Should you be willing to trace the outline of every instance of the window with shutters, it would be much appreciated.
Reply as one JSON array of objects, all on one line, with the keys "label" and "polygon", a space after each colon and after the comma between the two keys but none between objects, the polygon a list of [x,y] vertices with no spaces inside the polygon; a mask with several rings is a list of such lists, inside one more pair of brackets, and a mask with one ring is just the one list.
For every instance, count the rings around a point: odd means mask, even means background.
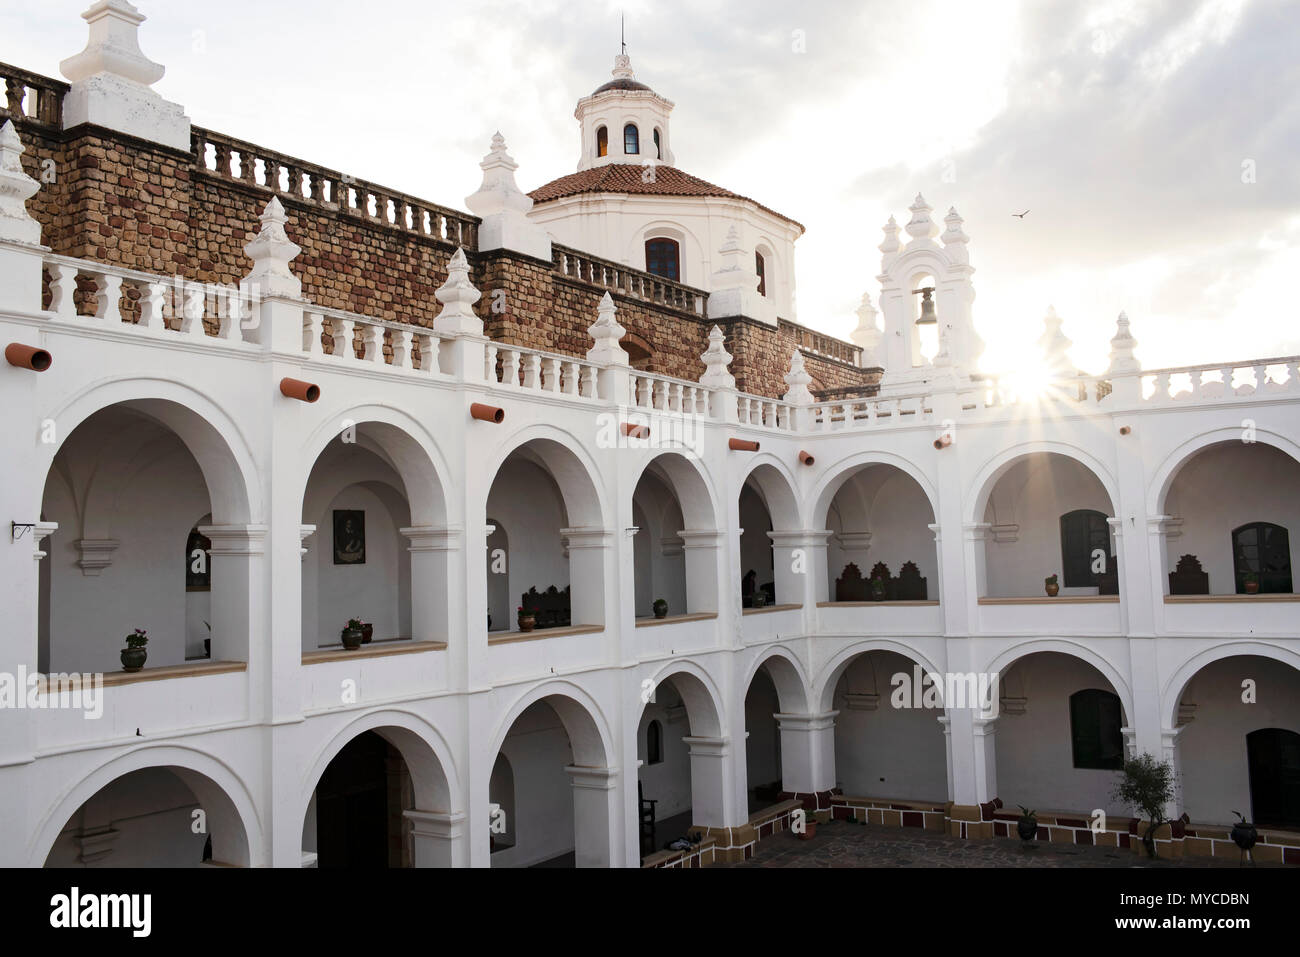
[{"label": "window with shutters", "polygon": [[1070,696],[1071,730],[1074,768],[1118,770],[1123,767],[1124,747],[1122,729],[1122,707],[1118,695],[1099,689],[1085,689]]},{"label": "window with shutters", "polygon": [[[1064,514],[1060,520],[1062,559],[1062,584],[1066,587],[1088,587],[1097,586],[1102,575],[1113,566],[1113,557],[1110,550],[1110,534],[1106,514],[1095,510],[1081,509]],[[1094,557],[1098,549],[1106,558],[1101,573],[1093,571]]]},{"label": "window with shutters", "polygon": [[1255,574],[1260,593],[1291,593],[1293,589],[1290,559],[1289,533],[1285,527],[1271,523],[1257,522],[1241,526],[1232,532],[1235,590],[1239,594],[1245,593],[1245,583],[1247,574]]}]

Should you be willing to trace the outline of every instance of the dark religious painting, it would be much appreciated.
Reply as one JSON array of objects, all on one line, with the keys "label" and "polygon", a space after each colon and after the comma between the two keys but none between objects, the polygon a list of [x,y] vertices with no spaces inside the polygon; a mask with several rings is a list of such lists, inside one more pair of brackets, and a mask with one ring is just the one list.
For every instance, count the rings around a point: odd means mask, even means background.
[{"label": "dark religious painting", "polygon": [[334,564],[365,564],[365,526],[363,510],[333,510],[334,544]]}]

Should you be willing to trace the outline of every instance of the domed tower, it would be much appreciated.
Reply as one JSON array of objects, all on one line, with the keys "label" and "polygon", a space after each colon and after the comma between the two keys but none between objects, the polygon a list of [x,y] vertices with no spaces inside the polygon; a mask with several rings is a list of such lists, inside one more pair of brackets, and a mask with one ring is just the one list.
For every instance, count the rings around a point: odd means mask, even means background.
[{"label": "domed tower", "polygon": [[628,55],[616,55],[611,79],[578,101],[574,114],[580,126],[581,150],[577,171],[529,192],[534,204],[527,218],[545,228],[555,243],[710,292],[709,318],[743,316],[776,326],[779,319],[794,321],[794,241],[805,231],[798,222],[739,194],[677,169],[669,122],[675,104],[635,78]]}]

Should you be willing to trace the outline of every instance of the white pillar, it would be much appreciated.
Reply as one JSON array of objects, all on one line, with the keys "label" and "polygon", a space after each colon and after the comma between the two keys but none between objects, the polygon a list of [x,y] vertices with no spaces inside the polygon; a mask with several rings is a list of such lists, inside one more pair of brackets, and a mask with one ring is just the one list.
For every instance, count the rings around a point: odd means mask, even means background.
[{"label": "white pillar", "polygon": [[607,626],[605,594],[608,579],[606,573],[614,542],[613,534],[608,529],[589,527],[560,529],[560,534],[568,539],[571,592],[571,620],[573,625],[598,625]]},{"label": "white pillar", "polygon": [[808,714],[776,714],[780,732],[782,785],[784,792],[810,794],[831,790],[836,784],[835,751],[835,721],[838,711]]},{"label": "white pillar", "polygon": [[725,737],[699,736],[687,736],[682,739],[689,747],[691,769],[692,824],[710,827],[726,827],[746,823],[748,810],[730,807],[728,780],[732,776],[730,739]]},{"label": "white pillar", "polygon": [[[400,528],[400,533],[409,540],[408,551],[411,556],[411,637],[413,641],[447,641],[451,632],[450,623],[454,595],[448,589],[448,577],[451,569],[456,563],[461,540],[461,529],[450,527],[414,526]],[[455,604],[459,607],[462,591],[455,594]]]},{"label": "white pillar", "polygon": [[717,530],[681,530],[677,533],[683,540],[687,597],[687,611],[691,613],[716,612],[720,611],[719,594],[719,564],[724,533]]},{"label": "white pillar", "polygon": [[413,866],[419,868],[435,867],[439,868],[467,866],[468,861],[468,849],[465,834],[466,815],[461,812],[436,812],[416,810],[404,810],[403,814],[406,820],[410,821],[414,852]]},{"label": "white pillar", "polygon": [[594,867],[603,868],[622,865],[622,861],[615,858],[621,850],[621,836],[618,785],[619,778],[618,769],[569,766],[565,770],[571,781],[574,811],[575,861],[576,867]]},{"label": "white pillar", "polygon": [[260,604],[261,590],[266,579],[264,561],[267,527],[263,525],[210,525],[200,527],[198,531],[211,541],[211,640],[212,660],[248,661],[250,669],[259,664],[260,650],[251,641],[261,630]]}]

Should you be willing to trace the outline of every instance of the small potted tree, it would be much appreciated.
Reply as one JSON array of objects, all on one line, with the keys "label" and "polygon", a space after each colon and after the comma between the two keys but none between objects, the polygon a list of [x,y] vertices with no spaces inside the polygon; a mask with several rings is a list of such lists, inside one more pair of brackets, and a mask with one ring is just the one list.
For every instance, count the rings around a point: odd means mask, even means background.
[{"label": "small potted tree", "polygon": [[1252,823],[1246,820],[1240,812],[1234,810],[1232,813],[1237,816],[1238,820],[1231,829],[1230,835],[1235,844],[1240,848],[1243,860],[1257,843],[1258,837],[1256,826]]},{"label": "small potted tree", "polygon": [[1038,826],[1035,810],[1031,810],[1021,805],[1022,814],[1017,823],[1017,831],[1021,839],[1027,845],[1036,839]]},{"label": "small potted tree", "polygon": [[531,632],[535,628],[536,620],[534,612],[527,610],[522,605],[517,607],[517,621],[521,632]]},{"label": "small potted tree", "polygon": [[121,650],[120,657],[124,671],[128,673],[135,673],[141,671],[147,657],[146,645],[148,640],[146,630],[137,628],[125,637],[126,647]]},{"label": "small potted tree", "polygon": [[354,617],[348,620],[341,634],[342,644],[346,650],[357,650],[363,642],[363,623],[358,619]]},{"label": "small potted tree", "polygon": [[1157,856],[1155,833],[1165,823],[1164,808],[1174,798],[1174,774],[1172,765],[1167,762],[1158,762],[1147,752],[1139,757],[1126,760],[1112,791],[1112,798],[1141,812],[1150,821],[1142,840],[1151,859]]},{"label": "small potted tree", "polygon": [[817,821],[814,811],[804,809],[804,831],[797,836],[802,840],[810,840],[815,836],[817,827]]},{"label": "small potted tree", "polygon": [[1246,571],[1243,576],[1243,585],[1245,593],[1251,595],[1258,594],[1260,589],[1260,585],[1257,573],[1253,571]]},{"label": "small potted tree", "polygon": [[664,598],[659,598],[654,601],[652,608],[655,619],[662,619],[666,617],[668,609],[668,604]]},{"label": "small potted tree", "polygon": [[1057,572],[1045,578],[1045,589],[1047,596],[1054,597],[1058,595],[1059,591],[1059,581]]},{"label": "small potted tree", "polygon": [[886,596],[886,584],[883,578],[874,577],[869,580],[869,588],[872,601],[881,602],[885,600]]}]

